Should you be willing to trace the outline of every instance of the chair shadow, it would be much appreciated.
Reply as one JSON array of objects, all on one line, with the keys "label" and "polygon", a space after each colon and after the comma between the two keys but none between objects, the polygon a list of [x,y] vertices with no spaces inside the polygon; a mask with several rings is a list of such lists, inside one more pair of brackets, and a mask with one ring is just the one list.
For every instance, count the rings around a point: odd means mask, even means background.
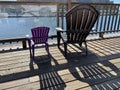
[{"label": "chair shadow", "polygon": [[[106,62],[106,64],[101,62],[98,63],[100,64],[95,64],[97,63],[89,65],[78,66],[73,68],[69,68],[69,70],[71,73],[76,79],[77,80],[84,82],[88,84],[89,84],[90,88],[93,90],[106,90],[104,89],[109,90],[118,89],[120,87],[119,84],[120,83],[119,80],[117,82],[118,77],[119,79],[120,74],[118,73],[119,71],[119,69],[111,63],[109,62],[110,61]],[[106,67],[111,69],[111,71],[108,71],[104,68],[102,67]],[[84,87],[80,88],[80,89],[84,88],[83,89],[86,87],[82,88]],[[71,59],[67,60],[70,61],[70,60]]]},{"label": "chair shadow", "polygon": [[[35,63],[37,65],[38,69],[38,74],[40,82],[40,89],[51,90],[64,90],[64,89],[66,86],[65,82],[63,81],[61,77],[57,72],[58,71],[55,71],[53,66],[51,64],[51,57],[52,59],[51,55],[47,56],[49,55],[42,55],[42,59],[41,58],[41,56],[37,57],[33,60],[34,59],[30,59],[30,68],[33,72],[34,68],[33,63]],[[47,60],[43,62],[39,61],[41,60],[43,59],[43,60],[48,59],[50,60]]]},{"label": "chair shadow", "polygon": [[[80,52],[78,51],[69,45],[67,45],[75,51],[75,53],[71,52],[68,48],[67,50],[68,54],[67,52],[67,58],[65,55],[65,51],[63,49],[62,50],[60,46],[59,49],[63,56],[67,59],[72,58],[78,56],[85,56],[86,58],[86,53],[84,48],[83,47],[79,47],[74,44],[72,45],[74,46],[80,50],[82,51]],[[91,54],[91,53],[88,49],[88,55]]]},{"label": "chair shadow", "polygon": [[[80,80],[79,81],[87,83],[92,90],[106,90],[104,89],[108,90],[119,89],[120,87],[120,83],[119,79],[118,79],[120,75],[119,71],[119,67],[118,69],[114,64],[109,61],[110,59],[110,58],[109,58],[104,61],[100,61],[98,58],[98,56],[93,53],[89,51],[88,52],[88,56],[85,56],[84,49],[81,50],[84,52],[79,52],[77,51],[73,53],[74,52],[67,51],[71,53],[66,53],[69,55],[67,55],[68,57],[66,58],[68,62],[71,66],[73,66],[72,68],[69,68],[70,73],[71,71],[72,76],[76,78],[76,80]],[[59,49],[60,51],[64,56],[64,49],[63,51],[60,47]],[[91,60],[95,61],[94,63],[90,63],[87,61]],[[74,67],[74,63],[76,65],[79,63],[79,66],[75,66]],[[97,59],[95,60],[94,60],[90,57],[93,57]],[[83,88],[78,88],[80,89],[84,89],[87,87],[81,87]],[[78,46],[74,45],[76,47],[80,49]],[[111,58],[111,60],[112,59],[114,58]],[[82,59],[83,58],[85,59]],[[85,65],[82,65],[83,64]]]}]

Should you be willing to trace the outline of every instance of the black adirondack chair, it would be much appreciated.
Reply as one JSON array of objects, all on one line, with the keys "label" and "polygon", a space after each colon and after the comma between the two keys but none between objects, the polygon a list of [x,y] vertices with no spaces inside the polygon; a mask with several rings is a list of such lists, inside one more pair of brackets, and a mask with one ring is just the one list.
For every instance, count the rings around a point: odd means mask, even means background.
[{"label": "black adirondack chair", "polygon": [[[81,47],[83,42],[84,44],[85,42],[86,54],[87,56],[87,46],[86,39],[93,27],[95,23],[96,22],[99,15],[99,13],[93,6],[89,5],[82,5],[78,4],[80,5],[75,6],[69,10],[66,14],[66,29],[64,32],[64,30],[60,28],[56,28],[57,32],[57,36],[58,48],[60,48],[59,45],[60,47],[60,42],[61,38],[64,44],[65,56],[67,56],[67,44],[73,44],[78,43],[80,46]],[[66,32],[66,39],[61,35],[63,34],[61,33]]]}]

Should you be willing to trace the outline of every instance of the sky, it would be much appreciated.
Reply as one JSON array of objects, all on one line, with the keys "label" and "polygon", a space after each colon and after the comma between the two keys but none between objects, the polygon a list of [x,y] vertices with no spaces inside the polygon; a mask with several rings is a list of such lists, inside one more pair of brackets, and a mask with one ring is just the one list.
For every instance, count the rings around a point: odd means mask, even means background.
[{"label": "sky", "polygon": [[120,5],[120,0],[111,0],[109,1],[114,1],[114,3],[119,3]]},{"label": "sky", "polygon": [[[109,1],[114,1],[114,3],[116,3],[120,4],[120,0],[111,0]],[[1,1],[18,1],[16,0],[0,0]]]}]

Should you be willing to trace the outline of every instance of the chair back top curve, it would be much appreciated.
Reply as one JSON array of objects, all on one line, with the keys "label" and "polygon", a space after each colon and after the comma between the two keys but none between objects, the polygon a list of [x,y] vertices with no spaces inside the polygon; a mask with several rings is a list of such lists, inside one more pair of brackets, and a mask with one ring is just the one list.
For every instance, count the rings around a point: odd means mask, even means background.
[{"label": "chair back top curve", "polygon": [[72,43],[82,42],[81,43],[84,41],[85,41],[86,38],[90,32],[90,31],[93,27],[95,23],[96,22],[99,15],[99,13],[93,6],[89,5],[80,5],[80,4],[70,9],[66,14],[66,24],[67,38],[67,42]]},{"label": "chair back top curve", "polygon": [[50,28],[48,27],[35,27],[37,28],[32,28],[31,30],[32,34],[32,38],[35,44],[39,44],[46,43],[48,39],[49,36],[48,36]]}]

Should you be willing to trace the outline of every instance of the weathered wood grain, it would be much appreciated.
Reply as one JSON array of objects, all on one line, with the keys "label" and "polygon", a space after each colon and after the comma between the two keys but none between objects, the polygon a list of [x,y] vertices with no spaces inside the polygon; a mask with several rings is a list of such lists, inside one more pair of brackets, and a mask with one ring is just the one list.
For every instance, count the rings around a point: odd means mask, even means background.
[{"label": "weathered wood grain", "polygon": [[[94,89],[92,90],[101,89],[119,89],[120,87],[120,42],[120,38],[113,38],[109,39],[99,40],[93,41],[89,41],[88,43],[88,47],[89,51],[88,56],[85,56],[84,49],[84,45],[82,49],[81,50],[78,46],[80,45],[68,45],[68,56],[67,60],[64,56],[64,50],[62,51],[59,50],[56,45],[51,46],[49,47],[50,51],[50,57],[48,57],[47,53],[43,47],[36,48],[36,56],[34,61],[32,63],[32,61],[29,56],[29,50],[20,50],[9,52],[5,52],[0,54],[0,89],[13,90],[19,90],[24,89],[22,90],[27,90],[34,89],[32,90],[40,89],[45,90],[49,89],[58,90],[74,90],[76,89],[81,90],[85,90]],[[44,63],[40,63],[45,60],[49,60],[51,61]],[[60,47],[63,48],[63,46]]]}]

